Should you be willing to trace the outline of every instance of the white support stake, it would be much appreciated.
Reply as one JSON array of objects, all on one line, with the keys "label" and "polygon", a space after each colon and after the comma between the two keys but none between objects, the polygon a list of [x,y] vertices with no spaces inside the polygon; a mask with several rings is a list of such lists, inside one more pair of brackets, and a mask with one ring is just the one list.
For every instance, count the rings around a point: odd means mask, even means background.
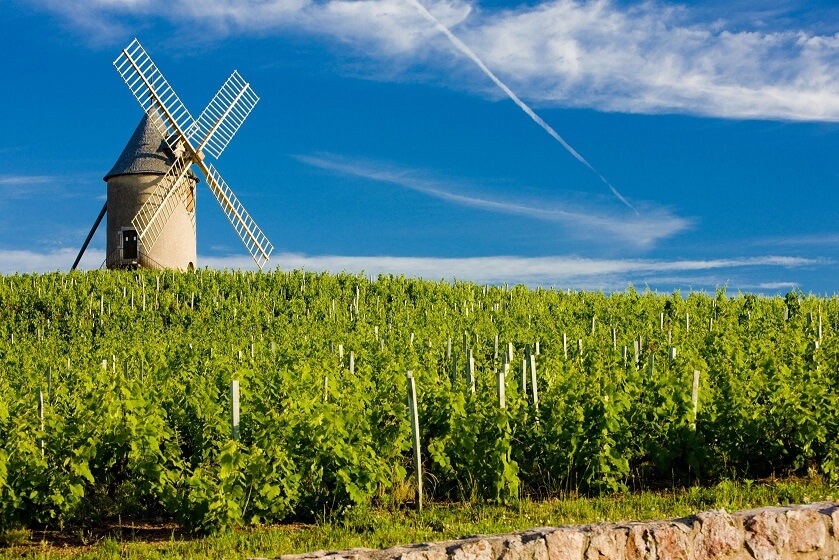
[{"label": "white support stake", "polygon": [[539,404],[537,384],[536,363],[536,359],[535,355],[531,354],[529,359],[530,364],[531,388],[532,391],[533,405],[538,412]]},{"label": "white support stake", "polygon": [[692,394],[693,416],[692,429],[695,430],[698,410],[699,392],[700,373],[699,370],[694,370],[693,375]]},{"label": "white support stake", "polygon": [[506,354],[502,356],[502,368],[498,371],[497,382],[497,387],[499,403],[499,408],[504,409],[506,406],[506,377],[509,371],[510,366]]},{"label": "white support stake", "polygon": [[466,370],[466,382],[469,389],[473,394],[476,392],[475,367],[475,362],[472,350],[471,349],[467,351]]},{"label": "white support stake", "polygon": [[407,375],[407,387],[412,435],[412,441],[417,492],[417,507],[420,512],[422,509],[423,484],[420,443],[420,437],[418,416],[417,397],[415,382],[412,372],[408,370]]},{"label": "white support stake", "polygon": [[238,441],[240,433],[240,415],[239,384],[239,380],[232,380],[231,383],[230,395],[231,401],[231,436],[234,441]]}]

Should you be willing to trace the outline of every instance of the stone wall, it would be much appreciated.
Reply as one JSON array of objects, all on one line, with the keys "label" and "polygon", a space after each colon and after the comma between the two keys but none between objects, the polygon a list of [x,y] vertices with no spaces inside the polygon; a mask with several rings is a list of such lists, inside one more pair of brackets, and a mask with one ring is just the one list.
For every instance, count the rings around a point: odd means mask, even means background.
[{"label": "stone wall", "polygon": [[649,522],[607,523],[539,529],[497,536],[477,536],[451,541],[403,546],[383,550],[359,549],[280,556],[282,560],[703,560],[839,560],[839,502],[785,507],[771,507],[728,514],[722,510],[706,512],[688,518]]}]

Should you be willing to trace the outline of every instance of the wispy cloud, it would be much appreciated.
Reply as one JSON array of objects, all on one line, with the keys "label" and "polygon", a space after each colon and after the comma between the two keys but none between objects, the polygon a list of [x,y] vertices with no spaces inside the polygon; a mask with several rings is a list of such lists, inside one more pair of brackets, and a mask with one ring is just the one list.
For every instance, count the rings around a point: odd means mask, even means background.
[{"label": "wispy cloud", "polygon": [[[673,112],[731,118],[763,118],[789,120],[839,121],[839,33],[823,34],[792,26],[781,9],[750,23],[737,12],[738,3],[718,3],[725,12],[650,0],[628,4],[602,0],[550,0],[503,10],[487,8],[461,0],[435,0],[423,4],[446,28],[451,28],[482,61],[525,99],[546,105],[641,113]],[[378,72],[387,61],[404,70],[419,62],[437,70],[436,82],[454,66],[461,66],[456,79],[471,76],[468,83],[455,84],[488,95],[497,95],[484,75],[468,69],[470,62],[454,55],[451,44],[405,0],[208,0],[199,4],[188,0],[88,0],[70,3],[60,0],[39,0],[42,5],[61,14],[99,40],[102,30],[126,25],[126,21],[164,18],[188,31],[200,26],[213,29],[213,37],[226,33],[233,35],[304,32],[354,47],[371,61],[370,72]],[[784,4],[789,11],[809,8],[805,1]]]},{"label": "wispy cloud", "polygon": [[58,178],[53,176],[45,176],[33,175],[29,176],[13,175],[0,175],[0,185],[4,186],[33,185],[55,182]]},{"label": "wispy cloud", "polygon": [[753,240],[752,244],[756,246],[773,246],[796,247],[800,248],[807,247],[834,247],[839,246],[839,233],[828,232],[821,234],[796,235],[781,237],[769,237],[761,239]]},{"label": "wispy cloud", "polygon": [[536,205],[518,200],[514,201],[495,196],[466,194],[459,192],[458,184],[463,185],[462,181],[447,180],[430,177],[428,173],[397,167],[376,162],[350,160],[328,154],[324,155],[297,155],[293,157],[305,164],[335,172],[400,186],[450,203],[491,212],[524,216],[538,220],[556,223],[566,227],[569,233],[578,238],[603,240],[605,234],[609,242],[639,247],[649,247],[662,240],[683,232],[692,225],[692,220],[674,215],[668,209],[648,203],[639,205],[643,210],[641,215],[624,212],[607,213],[602,207],[583,207],[577,204],[540,201]]},{"label": "wispy cloud", "polygon": [[48,195],[53,198],[64,198],[89,195],[89,186],[95,183],[98,188],[99,184],[88,176],[76,175],[60,176],[44,175],[0,175],[0,204],[5,200],[24,200]]}]

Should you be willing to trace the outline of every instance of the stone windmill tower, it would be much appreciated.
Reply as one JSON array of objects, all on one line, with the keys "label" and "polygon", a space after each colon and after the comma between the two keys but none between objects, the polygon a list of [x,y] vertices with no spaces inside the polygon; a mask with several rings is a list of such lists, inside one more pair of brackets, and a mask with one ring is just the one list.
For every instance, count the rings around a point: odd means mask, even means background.
[{"label": "stone windmill tower", "polygon": [[139,235],[133,221],[176,159],[155,126],[151,123],[149,117],[144,116],[119,158],[104,179],[107,183],[107,229],[106,267],[111,268],[132,267],[186,269],[194,268],[196,261],[195,189],[198,177],[190,170],[177,188],[183,191],[180,195],[185,203],[175,206],[156,242],[152,247],[141,250]]},{"label": "stone windmill tower", "polygon": [[196,214],[195,193],[198,177],[191,169],[197,167],[229,221],[260,269],[269,259],[273,246],[250,216],[214,167],[205,161],[205,154],[218,158],[259,99],[248,85],[235,70],[198,118],[193,118],[136,39],[114,61],[115,67],[146,113],[113,168],[105,177],[107,184],[107,199],[72,268],[76,268],[95,231],[107,212],[107,249],[105,265],[109,268],[129,267],[191,269],[196,265]]}]

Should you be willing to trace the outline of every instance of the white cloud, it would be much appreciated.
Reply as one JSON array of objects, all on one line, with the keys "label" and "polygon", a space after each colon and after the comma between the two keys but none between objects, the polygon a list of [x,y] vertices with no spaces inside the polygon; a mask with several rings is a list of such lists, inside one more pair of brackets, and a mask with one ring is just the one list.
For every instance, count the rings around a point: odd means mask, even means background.
[{"label": "white cloud", "polygon": [[[726,6],[733,23],[705,10],[655,1],[619,5],[608,0],[550,0],[506,10],[482,9],[463,0],[436,0],[423,4],[485,61],[487,65],[524,98],[545,105],[643,113],[673,112],[731,118],[758,118],[827,121],[839,121],[839,34],[821,35],[795,28],[778,28],[761,21],[746,29],[732,4]],[[96,35],[111,24],[124,24],[125,17],[166,19],[188,30],[199,24],[212,28],[214,32],[234,34],[302,32],[329,38],[370,57],[369,72],[381,73],[384,61],[405,69],[419,61],[446,76],[453,65],[462,67],[455,79],[470,75],[469,82],[457,86],[497,96],[493,85],[407,2],[400,0],[214,0],[198,3],[187,0],[91,0],[69,3],[59,0],[40,0],[43,4]]]},{"label": "white cloud", "polygon": [[[341,256],[335,255],[313,256],[296,253],[283,253],[273,255],[269,266],[277,266],[283,270],[302,269],[314,271],[364,273],[375,276],[382,274],[403,275],[431,280],[454,279],[494,284],[508,283],[592,290],[623,290],[630,284],[641,285],[645,283],[671,287],[692,285],[698,288],[713,288],[724,285],[733,274],[765,274],[754,269],[791,269],[831,265],[832,261],[779,256],[767,256],[732,259],[695,260],[592,259],[569,256],[536,257],[502,256],[457,258],[438,258],[375,256]],[[199,265],[216,269],[255,269],[255,264],[246,256],[199,257]],[[760,281],[750,281],[748,286],[759,287]],[[767,290],[777,289],[778,285],[772,284]]]},{"label": "white cloud", "polygon": [[[0,274],[29,273],[40,273],[56,271],[69,271],[78,253],[78,249],[63,248],[44,252],[39,252],[28,250],[0,249]],[[89,249],[85,253],[79,265],[79,269],[84,270],[96,269],[102,264],[105,258],[105,252]]]},{"label": "white cloud", "polygon": [[298,155],[294,157],[305,164],[332,171],[404,187],[450,203],[496,213],[525,216],[532,219],[556,223],[566,227],[568,234],[578,238],[591,239],[641,248],[649,247],[662,240],[683,232],[692,225],[692,220],[674,215],[668,209],[648,203],[638,205],[644,210],[640,215],[624,211],[609,213],[603,207],[583,206],[576,204],[540,201],[536,202],[506,200],[497,196],[464,194],[454,181],[428,177],[427,173],[369,161],[354,161],[332,155]]},{"label": "white cloud", "polygon": [[[622,290],[631,284],[638,286],[648,284],[670,289],[691,285],[697,289],[713,289],[726,284],[733,274],[745,281],[729,288],[767,292],[798,286],[796,282],[765,282],[753,277],[774,274],[779,270],[791,271],[796,269],[832,266],[834,261],[781,256],[765,256],[730,259],[699,260],[593,259],[570,256],[531,257],[503,256],[452,258],[381,256],[306,255],[298,253],[281,253],[273,255],[269,265],[284,270],[303,269],[311,271],[363,273],[370,275],[402,275],[433,280],[461,280],[495,284],[503,283],[588,290]],[[35,251],[0,249],[0,274],[41,273],[59,270],[68,271],[78,250],[69,248],[39,253]],[[240,254],[223,256],[199,256],[199,266],[214,269],[256,270],[256,265],[248,255]],[[88,249],[79,267],[82,271],[99,268],[104,258],[104,250]]]}]

